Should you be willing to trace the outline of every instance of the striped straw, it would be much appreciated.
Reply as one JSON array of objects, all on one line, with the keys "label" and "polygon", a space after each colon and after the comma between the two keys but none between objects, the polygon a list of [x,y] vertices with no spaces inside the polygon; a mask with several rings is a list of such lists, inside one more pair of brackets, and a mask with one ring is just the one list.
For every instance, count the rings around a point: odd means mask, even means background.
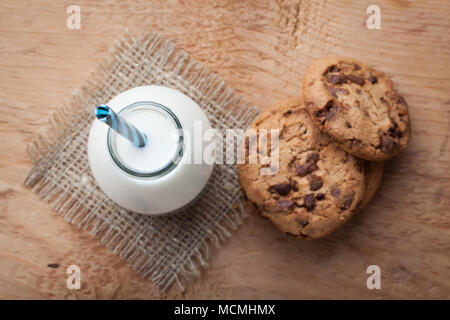
[{"label": "striped straw", "polygon": [[144,147],[147,142],[147,137],[137,129],[137,128],[117,114],[110,108],[106,105],[100,105],[96,108],[95,112],[96,118],[105,123],[112,129],[133,143],[137,147]]}]

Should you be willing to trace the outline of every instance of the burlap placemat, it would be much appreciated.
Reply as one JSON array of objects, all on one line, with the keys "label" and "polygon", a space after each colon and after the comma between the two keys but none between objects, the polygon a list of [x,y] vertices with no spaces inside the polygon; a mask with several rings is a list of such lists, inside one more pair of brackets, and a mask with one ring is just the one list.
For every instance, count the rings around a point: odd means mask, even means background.
[{"label": "burlap placemat", "polygon": [[98,104],[106,102],[119,93],[133,87],[151,84],[169,86],[182,92],[197,102],[207,115],[213,127],[224,133],[226,128],[245,129],[259,113],[257,108],[246,103],[218,77],[194,60],[185,52],[175,47],[173,42],[165,39],[155,32],[147,30],[137,39],[127,32],[126,36],[119,38],[109,57],[92,73],[91,78],[73,97],[69,104],[59,109],[50,121],[51,125],[47,132],[39,135],[27,149],[33,166],[23,182],[42,198],[50,202],[53,209],[64,216],[70,222],[98,237],[102,243],[128,261],[141,276],[150,278],[161,290],[165,290],[176,281],[183,290],[183,277],[188,279],[199,275],[199,265],[206,266],[211,242],[218,246],[240,223],[245,214],[239,202],[241,194],[237,178],[235,165],[216,165],[207,188],[194,205],[178,213],[161,217],[149,217],[130,212],[113,203],[98,187],[90,171],[87,155],[87,143],[89,131],[94,119],[94,109]]}]

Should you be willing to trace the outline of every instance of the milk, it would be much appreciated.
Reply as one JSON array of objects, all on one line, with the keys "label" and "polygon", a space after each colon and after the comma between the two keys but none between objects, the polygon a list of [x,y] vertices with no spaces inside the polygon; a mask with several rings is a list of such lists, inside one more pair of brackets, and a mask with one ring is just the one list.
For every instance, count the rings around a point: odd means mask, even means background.
[{"label": "milk", "polygon": [[115,152],[119,161],[126,167],[133,171],[143,174],[150,174],[162,170],[176,160],[180,151],[179,138],[181,133],[174,120],[168,113],[149,104],[143,104],[135,107],[130,113],[122,114],[123,118],[135,126],[140,132],[145,134],[147,138],[147,143],[144,147],[138,148],[133,145],[128,139],[114,132],[109,133],[115,136],[114,142]]}]

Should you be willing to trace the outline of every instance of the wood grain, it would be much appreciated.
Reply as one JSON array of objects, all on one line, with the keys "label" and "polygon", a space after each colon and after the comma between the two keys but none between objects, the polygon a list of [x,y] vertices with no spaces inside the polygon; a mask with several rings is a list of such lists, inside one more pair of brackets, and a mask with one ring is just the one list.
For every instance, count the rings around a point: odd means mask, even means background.
[{"label": "wood grain", "polygon": [[[78,1],[81,8],[81,30],[66,29],[66,9],[72,1],[31,1],[3,0],[0,6],[0,100],[2,113],[0,127],[0,298],[69,298],[262,298],[287,299],[312,298],[450,298],[450,142],[450,4],[447,0],[433,1],[222,1],[218,2],[118,0]],[[181,294],[175,287],[163,296],[148,280],[139,278],[127,263],[106,249],[94,238],[53,213],[49,206],[21,184],[30,164],[24,148],[42,127],[47,125],[50,114],[70,98],[126,27],[136,34],[148,23],[221,76],[243,96],[263,109],[286,97],[299,95],[303,71],[314,58],[336,54],[356,57],[391,75],[398,91],[405,96],[409,104],[413,131],[411,144],[403,154],[388,163],[381,188],[370,206],[330,238],[317,241],[297,241],[277,232],[268,222],[251,213],[244,224],[214,256],[201,278]],[[82,290],[66,290],[66,267],[77,264],[82,269]],[[366,29],[366,7],[375,2],[381,7],[382,30]],[[366,268],[372,264],[380,265],[382,273],[382,290],[368,290]],[[48,263],[59,263],[59,269],[47,268]]]}]

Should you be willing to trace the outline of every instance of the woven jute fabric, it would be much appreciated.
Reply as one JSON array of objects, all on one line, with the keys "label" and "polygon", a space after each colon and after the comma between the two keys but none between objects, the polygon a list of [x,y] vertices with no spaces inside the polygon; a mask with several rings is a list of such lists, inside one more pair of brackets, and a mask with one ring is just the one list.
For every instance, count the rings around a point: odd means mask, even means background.
[{"label": "woven jute fabric", "polygon": [[211,244],[219,246],[241,222],[245,214],[240,202],[241,193],[237,178],[236,166],[232,164],[216,164],[208,185],[193,205],[174,214],[157,217],[146,216],[127,211],[114,203],[100,190],[90,171],[87,154],[87,143],[89,131],[94,119],[94,109],[99,104],[107,102],[121,92],[134,87],[144,85],[162,85],[179,90],[194,100],[205,112],[214,128],[223,133],[227,128],[246,129],[259,112],[256,107],[245,102],[216,75],[191,58],[171,41],[164,38],[152,30],[145,30],[137,39],[127,32],[125,36],[119,38],[109,56],[95,69],[90,78],[74,95],[68,104],[61,107],[50,120],[48,131],[39,135],[28,147],[32,168],[24,180],[25,185],[32,187],[34,192],[51,204],[52,208],[70,222],[98,237],[101,242],[130,263],[141,276],[149,278],[163,291],[176,282],[184,290],[184,278],[190,279],[200,274],[199,266],[207,266]]}]

